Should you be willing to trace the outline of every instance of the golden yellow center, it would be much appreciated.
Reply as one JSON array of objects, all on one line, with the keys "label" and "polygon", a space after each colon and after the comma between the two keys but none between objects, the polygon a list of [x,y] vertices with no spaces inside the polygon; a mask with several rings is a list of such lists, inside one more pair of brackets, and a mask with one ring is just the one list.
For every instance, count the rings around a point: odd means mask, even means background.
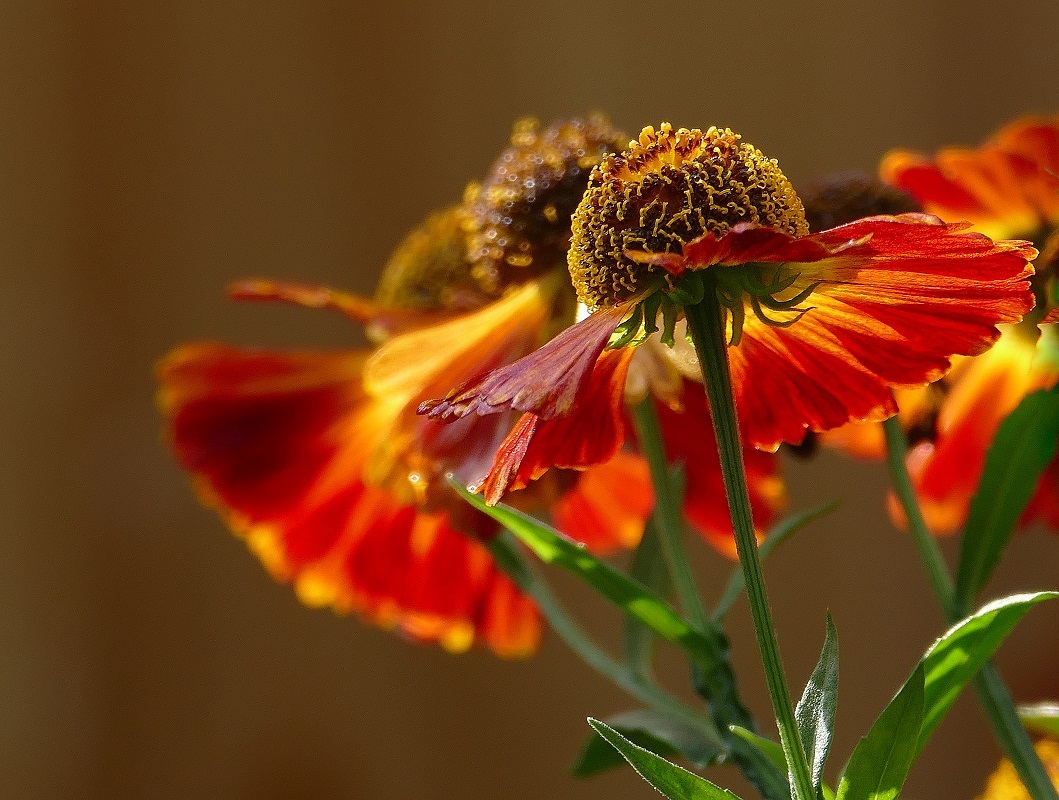
[{"label": "golden yellow center", "polygon": [[607,156],[593,171],[587,189],[574,215],[568,265],[579,300],[593,309],[627,299],[667,274],[661,267],[636,263],[625,255],[626,250],[679,253],[685,244],[709,232],[720,234],[745,221],[777,228],[796,236],[809,233],[803,207],[791,184],[776,163],[728,129],[675,130],[666,122],[657,131],[648,126],[623,154]]}]

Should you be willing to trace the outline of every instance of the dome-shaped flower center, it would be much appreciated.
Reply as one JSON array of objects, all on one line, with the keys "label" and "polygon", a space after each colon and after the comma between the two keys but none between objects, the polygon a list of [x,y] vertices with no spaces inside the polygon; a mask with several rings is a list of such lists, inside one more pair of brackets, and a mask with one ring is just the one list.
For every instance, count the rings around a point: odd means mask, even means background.
[{"label": "dome-shaped flower center", "polygon": [[750,222],[777,228],[796,236],[809,233],[801,201],[775,161],[768,158],[729,129],[677,130],[664,123],[657,132],[648,126],[623,154],[607,156],[593,171],[586,192],[574,215],[568,265],[579,300],[593,309],[628,299],[666,274],[661,267],[638,263],[625,256],[627,250],[655,253],[680,253],[685,244],[708,233],[722,234],[740,222]]},{"label": "dome-shaped flower center", "polygon": [[591,170],[608,154],[618,151],[625,144],[625,136],[614,129],[604,117],[596,115],[588,118],[558,122],[542,129],[536,119],[526,119],[516,124],[509,146],[495,163],[470,206],[475,226],[469,244],[475,279],[487,291],[497,292],[514,283],[520,283],[565,263],[570,237],[571,217],[586,188]]},{"label": "dome-shaped flower center", "polygon": [[472,224],[468,213],[463,206],[453,206],[430,216],[406,236],[393,252],[382,273],[375,297],[381,305],[422,310],[456,310],[480,305],[485,297],[472,276],[472,265],[468,258],[468,236]]}]

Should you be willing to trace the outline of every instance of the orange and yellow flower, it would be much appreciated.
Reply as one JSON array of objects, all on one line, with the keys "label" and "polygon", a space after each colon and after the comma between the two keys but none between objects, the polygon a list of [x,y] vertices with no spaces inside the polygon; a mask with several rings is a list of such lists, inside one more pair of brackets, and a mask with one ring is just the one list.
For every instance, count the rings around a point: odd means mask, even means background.
[{"label": "orange and yellow flower", "polygon": [[[1057,325],[1045,315],[1054,307],[1054,264],[1059,243],[1059,118],[1028,117],[1009,124],[978,149],[948,148],[931,157],[903,151],[891,152],[883,161],[879,172],[885,181],[911,194],[926,210],[948,220],[970,220],[974,229],[992,236],[1031,238],[1041,247],[1033,283],[1038,309],[1020,325],[1004,325],[999,341],[991,350],[973,359],[961,359],[947,377],[927,388],[898,396],[904,426],[912,444],[907,464],[927,523],[933,532],[944,535],[962,528],[983,470],[987,451],[1002,421],[1030,391],[1054,386],[1059,379],[1059,360],[1054,356]],[[1023,518],[1023,524],[1039,521],[1059,531],[1059,461],[1047,470]],[[861,457],[882,458],[885,451],[881,433],[875,426],[849,426],[824,439]],[[903,512],[893,496],[888,503],[894,519],[904,525]]]},{"label": "orange and yellow flower", "polygon": [[[279,580],[293,583],[303,602],[357,614],[416,639],[460,651],[479,641],[503,656],[522,656],[535,650],[541,633],[537,609],[496,566],[481,540],[495,533],[494,523],[459,500],[446,484],[448,473],[469,484],[481,484],[515,415],[469,417],[449,426],[415,415],[420,403],[474,377],[519,359],[573,321],[576,306],[565,270],[571,213],[581,198],[591,167],[622,142],[605,120],[596,118],[548,126],[520,123],[486,181],[469,188],[463,204],[431,217],[394,252],[373,300],[324,288],[248,280],[230,289],[236,299],[280,301],[335,310],[365,328],[375,347],[341,352],[256,350],[206,342],[176,349],[158,366],[159,400],[171,445],[206,503],[217,510]],[[515,499],[522,508],[550,510],[559,529],[601,553],[636,544],[654,504],[646,464],[637,454],[613,450],[587,470],[557,471]],[[707,462],[688,469],[689,509],[710,540],[729,550],[730,524],[704,505],[724,497],[718,467]],[[783,497],[773,458],[757,461],[763,519]],[[702,427],[702,418],[679,411],[679,397],[660,412]],[[624,410],[618,402],[613,423],[624,427]]]},{"label": "orange and yellow flower", "polygon": [[636,344],[662,341],[671,360],[690,378],[699,374],[697,360],[678,322],[684,306],[703,301],[703,273],[708,269],[726,316],[736,403],[745,439],[764,450],[855,420],[881,420],[897,411],[890,387],[922,385],[946,373],[952,356],[981,354],[999,335],[997,324],[1018,322],[1033,306],[1028,263],[1037,253],[1027,241],[996,241],[924,214],[871,217],[810,235],[801,201],[776,164],[728,130],[675,130],[664,124],[659,131],[647,127],[625,153],[607,157],[595,169],[575,215],[568,263],[580,301],[594,312],[529,356],[461,386],[420,409],[432,419],[464,419],[517,411],[523,414],[497,454],[484,488],[490,503],[554,466],[583,466],[607,457],[622,444],[617,408]]}]

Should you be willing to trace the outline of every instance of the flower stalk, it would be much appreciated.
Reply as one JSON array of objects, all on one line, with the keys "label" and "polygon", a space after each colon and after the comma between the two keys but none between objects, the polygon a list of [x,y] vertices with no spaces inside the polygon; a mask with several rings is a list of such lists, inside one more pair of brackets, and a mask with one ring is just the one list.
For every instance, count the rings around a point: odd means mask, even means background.
[{"label": "flower stalk", "polygon": [[[984,665],[974,679],[973,684],[984,712],[1004,753],[1011,762],[1033,800],[1059,800],[1059,796],[1017,715],[1014,703],[1001,677],[990,661]],[[956,623],[967,611],[957,606],[953,582],[937,542],[928,529],[922,514],[916,494],[906,467],[907,446],[905,436],[896,417],[891,417],[883,423],[887,448],[887,461],[893,487],[908,521],[908,526],[932,587],[948,622]]]},{"label": "flower stalk", "polygon": [[795,719],[793,708],[783,669],[758,554],[731,380],[724,319],[717,296],[716,279],[709,270],[704,270],[705,296],[703,302],[685,307],[688,330],[694,344],[709,401],[737,548],[745,579],[749,603],[767,683],[796,800],[814,800],[816,795]]}]

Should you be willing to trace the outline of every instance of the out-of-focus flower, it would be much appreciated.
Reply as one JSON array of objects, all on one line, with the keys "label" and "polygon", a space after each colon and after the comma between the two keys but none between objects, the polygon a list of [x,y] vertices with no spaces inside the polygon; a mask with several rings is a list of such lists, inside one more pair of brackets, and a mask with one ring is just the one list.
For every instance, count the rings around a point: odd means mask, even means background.
[{"label": "out-of-focus flower", "polygon": [[[466,480],[482,477],[506,429],[504,419],[470,420],[458,427],[440,426],[415,415],[417,404],[461,381],[525,355],[574,317],[573,295],[565,277],[565,243],[569,238],[570,213],[582,194],[591,167],[624,141],[603,118],[597,117],[542,127],[530,120],[517,124],[511,143],[481,186],[471,185],[463,204],[431,217],[396,249],[372,300],[328,289],[264,281],[245,281],[230,290],[237,299],[286,301],[313,308],[331,308],[364,325],[376,348],[342,352],[276,352],[197,343],[176,349],[158,366],[159,398],[172,447],[206,503],[218,510],[278,579],[293,582],[302,601],[355,613],[421,641],[435,641],[456,652],[479,640],[501,655],[520,656],[536,649],[541,629],[536,609],[499,570],[477,537],[493,534],[493,523],[455,498],[443,480],[449,471]],[[600,551],[635,542],[639,535],[628,515],[641,524],[650,510],[650,498],[616,495],[606,510],[615,528],[582,525],[581,537]],[[548,489],[557,497],[600,477],[589,474],[558,478]]]},{"label": "out-of-focus flower", "polygon": [[[986,453],[1003,419],[1032,391],[1053,386],[1059,379],[1059,351],[1054,343],[1059,335],[1055,321],[1045,316],[1055,305],[1055,263],[1059,246],[1059,117],[1017,119],[977,149],[947,148],[932,157],[901,151],[889,153],[879,171],[884,181],[909,193],[926,210],[950,221],[971,220],[974,229],[992,236],[1023,237],[1035,240],[1041,251],[1032,283],[1038,307],[1021,324],[1001,326],[1002,336],[992,349],[976,358],[958,360],[950,375],[926,388],[897,395],[902,423],[911,443],[908,466],[927,525],[938,535],[962,529],[983,469]],[[1023,526],[1036,521],[1059,530],[1059,459],[1046,472],[1022,520]],[[824,436],[825,442],[866,458],[883,458],[886,449],[879,426],[851,425]],[[888,503],[894,520],[905,525],[903,511],[893,495]]]},{"label": "out-of-focus flower", "polygon": [[606,459],[621,446],[620,399],[636,344],[664,342],[671,360],[690,378],[699,374],[698,364],[678,321],[683,307],[703,300],[702,270],[711,270],[726,314],[734,388],[744,437],[754,446],[773,450],[781,441],[800,442],[807,429],[826,430],[853,420],[881,420],[897,411],[890,387],[919,385],[945,374],[952,354],[980,354],[998,337],[997,323],[1016,322],[1032,307],[1028,262],[1037,252],[1025,241],[996,241],[922,214],[871,217],[810,235],[802,203],[776,164],[728,130],[678,130],[665,126],[645,129],[625,153],[606,157],[596,168],[574,217],[569,266],[579,300],[594,312],[534,353],[423,405],[420,411],[435,419],[467,419],[518,410],[524,413],[498,452],[485,487],[486,499],[494,503],[508,489],[523,485],[552,466],[581,466]]},{"label": "out-of-focus flower", "polygon": [[[976,800],[1031,800],[1031,796],[1024,786],[1011,762],[1005,758],[988,780],[984,791]],[[1055,787],[1059,790],[1059,742],[1049,739],[1042,739],[1035,744],[1035,749],[1042,762],[1049,777]]]}]

